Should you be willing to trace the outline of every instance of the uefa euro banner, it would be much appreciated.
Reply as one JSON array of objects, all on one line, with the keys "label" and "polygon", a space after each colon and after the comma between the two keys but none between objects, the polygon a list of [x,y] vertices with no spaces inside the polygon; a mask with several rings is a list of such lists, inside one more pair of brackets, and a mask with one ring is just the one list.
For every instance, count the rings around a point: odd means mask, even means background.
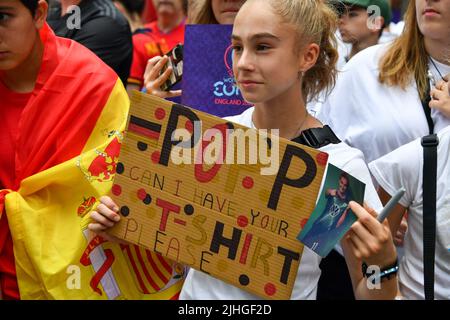
[{"label": "uefa euro banner", "polygon": [[232,68],[232,48],[231,43],[232,25],[219,25],[186,25],[184,51],[183,55],[184,59],[182,93],[181,101],[183,104],[204,112],[221,117],[236,115],[241,113],[251,105],[244,100],[238,88],[235,84]]},{"label": "uefa euro banner", "polygon": [[116,202],[120,207],[121,221],[111,230],[114,235],[137,245],[145,247],[173,260],[190,266],[264,298],[277,299],[286,299],[290,298],[304,247],[296,238],[313,211],[328,158],[327,154],[281,138],[262,130],[257,131],[196,110],[148,95],[135,92],[132,98],[129,120],[117,169],[117,173],[112,190]]}]

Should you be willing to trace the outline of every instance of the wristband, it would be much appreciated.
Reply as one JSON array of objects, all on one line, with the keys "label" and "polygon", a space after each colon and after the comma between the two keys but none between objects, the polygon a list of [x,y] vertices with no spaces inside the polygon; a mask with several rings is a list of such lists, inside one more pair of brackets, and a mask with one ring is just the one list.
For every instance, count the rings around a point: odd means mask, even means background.
[{"label": "wristband", "polygon": [[397,274],[397,273],[399,269],[398,263],[398,259],[396,259],[394,263],[380,270],[380,273],[374,277],[374,273],[368,273],[367,271],[368,267],[366,263],[362,262],[362,270],[363,276],[367,278],[372,277],[371,279],[373,284],[374,284],[378,281],[377,280],[381,282],[384,278],[390,279],[393,275]]}]

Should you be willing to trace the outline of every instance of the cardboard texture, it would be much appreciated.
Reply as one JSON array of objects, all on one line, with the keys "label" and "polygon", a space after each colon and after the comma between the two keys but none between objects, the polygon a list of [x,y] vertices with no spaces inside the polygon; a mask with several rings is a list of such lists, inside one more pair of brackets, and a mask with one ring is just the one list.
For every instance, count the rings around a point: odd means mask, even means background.
[{"label": "cardboard texture", "polygon": [[[300,263],[303,245],[295,239],[313,211],[328,158],[328,154],[279,138],[279,169],[272,175],[261,175],[261,170],[268,164],[174,164],[170,155],[177,148],[172,141],[173,131],[177,128],[186,128],[188,132],[197,132],[191,120],[202,120],[202,132],[215,126],[226,136],[225,128],[243,129],[248,133],[256,133],[255,130],[152,96],[133,92],[128,127],[122,147],[113,189],[113,198],[120,207],[122,219],[112,230],[113,235],[160,253],[168,258],[184,263],[266,299],[289,299]],[[277,137],[255,134],[251,141],[271,146],[271,153],[277,150]],[[208,144],[206,137],[189,142],[184,150],[204,148],[206,155]],[[225,148],[230,155],[232,150],[229,142]],[[247,155],[250,147],[247,142],[245,149]]]}]

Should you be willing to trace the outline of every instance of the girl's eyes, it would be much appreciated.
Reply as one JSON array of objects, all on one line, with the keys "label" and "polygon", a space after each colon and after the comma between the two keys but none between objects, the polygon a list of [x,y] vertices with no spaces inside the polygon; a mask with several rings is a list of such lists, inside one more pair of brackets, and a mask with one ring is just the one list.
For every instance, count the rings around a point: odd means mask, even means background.
[{"label": "girl's eyes", "polygon": [[11,18],[11,16],[9,14],[3,13],[0,12],[0,23],[3,22],[5,22]]},{"label": "girl's eyes", "polygon": [[[267,45],[256,45],[256,51],[266,51],[270,49],[271,47]],[[233,51],[238,53],[242,51],[243,49],[243,47],[239,45],[233,45],[232,47]]]},{"label": "girl's eyes", "polygon": [[239,45],[233,45],[232,47],[233,51],[238,52],[240,52],[242,49],[243,48]]},{"label": "girl's eyes", "polygon": [[257,45],[257,50],[260,51],[266,51],[271,48],[267,45]]}]

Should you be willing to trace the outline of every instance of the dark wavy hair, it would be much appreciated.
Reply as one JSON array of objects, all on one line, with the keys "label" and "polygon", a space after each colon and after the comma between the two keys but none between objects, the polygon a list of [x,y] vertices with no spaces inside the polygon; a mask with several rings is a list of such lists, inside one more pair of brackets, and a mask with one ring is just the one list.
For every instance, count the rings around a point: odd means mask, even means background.
[{"label": "dark wavy hair", "polygon": [[22,4],[28,8],[34,17],[38,4],[38,0],[20,0]]}]

